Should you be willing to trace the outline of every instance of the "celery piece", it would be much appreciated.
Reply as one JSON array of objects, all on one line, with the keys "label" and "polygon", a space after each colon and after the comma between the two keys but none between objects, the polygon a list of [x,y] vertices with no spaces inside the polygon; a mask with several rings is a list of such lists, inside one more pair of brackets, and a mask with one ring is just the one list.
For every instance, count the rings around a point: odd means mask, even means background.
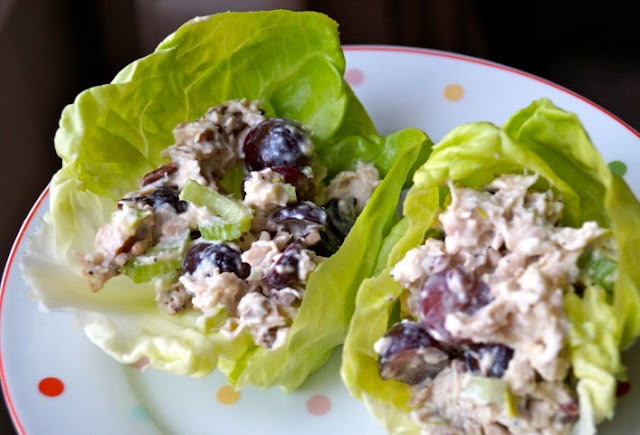
[{"label": "celery piece", "polygon": [[219,303],[208,312],[198,317],[196,321],[196,327],[200,332],[207,333],[218,329],[223,326],[224,322],[229,318],[229,312],[227,308],[223,303]]},{"label": "celery piece", "polygon": [[509,413],[513,405],[511,395],[506,381],[502,379],[479,376],[468,374],[464,374],[462,378],[462,388],[459,396],[464,399],[469,399],[481,404],[494,404],[507,407],[506,408]]},{"label": "celery piece", "polygon": [[111,218],[111,222],[115,222],[115,224],[118,228],[122,228],[125,233],[129,235],[135,235],[140,225],[144,220],[146,218],[152,214],[152,210],[133,208],[134,207],[123,206],[123,208],[115,211]]},{"label": "celery piece", "polygon": [[189,180],[180,193],[180,199],[191,202],[198,206],[204,206],[218,216],[229,222],[236,223],[241,232],[247,231],[251,228],[252,213],[251,209],[239,201],[228,197],[201,185],[193,180]]},{"label": "celery piece", "polygon": [[290,203],[294,203],[297,201],[297,197],[296,190],[294,185],[288,183],[284,183],[283,185],[288,197],[288,202]]},{"label": "celery piece", "polygon": [[148,263],[141,260],[140,257],[135,257],[128,261],[124,268],[124,274],[128,276],[136,284],[150,281],[155,278],[173,275],[177,271],[181,269],[182,260],[178,258],[169,258],[161,260],[157,259],[154,261]]},{"label": "celery piece", "polygon": [[612,292],[617,276],[616,272],[617,268],[617,263],[602,253],[594,252],[587,252],[582,255],[578,261],[578,267],[584,271],[589,279],[595,284],[600,286],[609,292]]},{"label": "celery piece", "polygon": [[199,229],[202,237],[207,240],[216,241],[225,241],[237,239],[241,236],[243,232],[240,228],[240,225],[236,222],[231,222],[221,218],[214,218],[203,222],[199,223]]},{"label": "celery piece", "polygon": [[188,246],[190,239],[190,235],[189,231],[185,231],[174,237],[168,238],[161,238],[157,244],[147,250],[144,255],[133,257],[125,264],[123,273],[128,276],[136,283],[141,283],[149,281],[153,279],[164,278],[174,281],[179,275],[182,265],[182,259]]}]

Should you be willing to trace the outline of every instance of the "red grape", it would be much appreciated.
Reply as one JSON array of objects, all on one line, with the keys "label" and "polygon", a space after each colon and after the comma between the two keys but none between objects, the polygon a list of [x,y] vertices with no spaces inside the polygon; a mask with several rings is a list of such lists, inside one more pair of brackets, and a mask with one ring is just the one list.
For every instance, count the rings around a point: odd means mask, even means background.
[{"label": "red grape", "polygon": [[424,283],[419,294],[419,318],[423,325],[431,335],[440,340],[452,343],[459,343],[464,341],[454,336],[445,328],[445,321],[448,314],[459,312],[472,314],[490,302],[491,298],[488,287],[485,283],[466,273],[459,267],[453,267],[437,273],[430,275]]},{"label": "red grape", "polygon": [[428,378],[432,378],[445,368],[449,361],[449,355],[440,343],[430,336],[426,330],[419,324],[415,322],[404,321],[396,324],[384,335],[383,340],[384,346],[378,360],[379,370],[381,378],[387,380],[392,379],[409,384],[417,384]]},{"label": "red grape", "polygon": [[468,370],[473,373],[478,373],[488,377],[501,378],[507,369],[510,360],[512,359],[514,352],[512,348],[499,344],[472,344],[464,350],[464,359]]},{"label": "red grape", "polygon": [[307,200],[313,197],[314,191],[314,187],[309,177],[295,167],[288,165],[280,165],[274,166],[271,169],[283,176],[285,182],[294,186],[296,191],[296,196],[298,201]]},{"label": "red grape", "polygon": [[260,123],[249,131],[244,141],[243,148],[245,164],[250,171],[257,171],[267,168],[286,165],[301,169],[310,164],[310,156],[313,150],[312,143],[308,135],[301,124],[295,121],[277,118],[270,118]]},{"label": "red grape", "polygon": [[305,202],[290,206],[283,207],[275,211],[270,217],[270,224],[281,227],[293,234],[295,238],[303,237],[313,229],[319,229],[326,226],[328,218],[326,211],[321,207],[309,202]]},{"label": "red grape", "polygon": [[281,289],[292,285],[299,281],[299,261],[304,246],[301,241],[296,240],[285,249],[280,257],[270,268],[264,278],[265,281],[273,287],[277,289]]},{"label": "red grape", "polygon": [[183,274],[188,273],[193,274],[203,260],[210,259],[215,267],[217,267],[221,273],[228,272],[236,274],[238,277],[243,279],[248,277],[250,273],[250,265],[241,261],[241,252],[237,249],[227,244],[221,243],[211,243],[201,242],[193,245],[187,253],[183,260],[182,266]]},{"label": "red grape", "polygon": [[188,206],[187,202],[179,199],[179,194],[176,189],[169,187],[157,187],[150,195],[133,197],[121,199],[118,203],[119,208],[121,208],[121,203],[128,201],[132,201],[150,205],[154,210],[164,204],[168,204],[178,213],[182,213],[187,210]]}]

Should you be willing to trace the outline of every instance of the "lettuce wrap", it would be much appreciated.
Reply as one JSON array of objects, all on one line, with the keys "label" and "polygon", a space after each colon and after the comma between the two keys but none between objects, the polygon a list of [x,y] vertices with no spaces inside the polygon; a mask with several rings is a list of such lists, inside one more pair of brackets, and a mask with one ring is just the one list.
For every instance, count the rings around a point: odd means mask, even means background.
[{"label": "lettuce wrap", "polygon": [[[599,155],[577,117],[554,106],[549,100],[540,99],[515,114],[501,127],[484,122],[461,125],[453,130],[434,146],[428,160],[414,175],[414,183],[404,202],[404,218],[389,234],[383,244],[378,261],[379,274],[365,280],[357,294],[356,308],[344,346],[341,374],[352,395],[362,400],[380,423],[393,434],[414,434],[424,430],[411,415],[414,410],[410,404],[412,390],[410,384],[393,379],[383,380],[379,368],[379,354],[373,346],[391,327],[409,316],[406,309],[406,289],[392,278],[391,272],[410,250],[441,234],[438,218],[451,202],[451,188],[479,189],[503,174],[538,175],[533,189],[540,191],[548,190],[564,203],[559,225],[577,229],[588,221],[596,222],[618,247],[614,260],[598,263],[583,255],[578,263],[581,272],[595,278],[582,288],[569,285],[561,292],[566,321],[564,349],[560,352],[570,363],[569,375],[564,381],[576,394],[579,411],[572,409],[572,432],[581,434],[594,433],[599,422],[613,418],[617,380],[625,380],[625,370],[619,352],[630,347],[640,331],[640,272],[633,264],[640,254],[640,204],[622,178],[612,173]],[[493,397],[492,387],[500,386],[501,379],[483,377],[486,385],[477,384],[466,392],[505,409],[511,419],[518,415],[518,403],[508,389]],[[473,371],[468,364],[466,370]]]},{"label": "lettuce wrap", "polygon": [[[361,281],[371,274],[382,240],[396,222],[397,199],[411,172],[423,162],[429,149],[426,134],[411,128],[385,137],[379,136],[367,114],[343,78],[346,67],[335,22],[320,13],[273,11],[250,13],[227,13],[193,19],[163,41],[152,54],[133,62],[118,74],[112,83],[83,91],[63,112],[55,139],[56,150],[63,164],[50,183],[50,208],[38,233],[30,238],[21,268],[32,295],[45,310],[64,310],[77,313],[90,340],[121,363],[145,366],[193,377],[205,376],[217,367],[223,370],[235,387],[280,385],[285,391],[294,389],[327,360],[335,346],[342,344],[354,306],[355,293]],[[318,159],[330,175],[355,167],[357,161],[372,162],[383,178],[337,253],[330,257],[310,274],[301,308],[282,347],[272,351],[257,347],[246,333],[229,340],[216,331],[196,327],[198,314],[190,310],[171,317],[157,310],[151,283],[136,284],[124,275],[110,279],[99,293],[91,293],[76,256],[91,252],[96,231],[109,220],[120,197],[136,188],[141,176],[167,162],[161,152],[173,143],[172,129],[178,124],[196,119],[209,108],[231,99],[257,100],[267,117],[289,118],[301,123],[310,131]]]}]

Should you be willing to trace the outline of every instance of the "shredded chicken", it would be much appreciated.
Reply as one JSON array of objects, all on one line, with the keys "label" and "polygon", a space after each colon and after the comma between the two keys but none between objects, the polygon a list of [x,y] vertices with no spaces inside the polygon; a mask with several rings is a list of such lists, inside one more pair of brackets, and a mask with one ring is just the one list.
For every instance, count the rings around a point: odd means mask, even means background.
[{"label": "shredded chicken", "polygon": [[[506,175],[498,178],[481,190],[456,187],[450,183],[451,202],[439,217],[444,240],[430,238],[421,246],[413,249],[391,270],[392,277],[410,291],[403,305],[414,318],[418,318],[420,294],[424,282],[430,276],[453,267],[461,268],[470,276],[478,277],[489,289],[490,299],[479,309],[449,312],[446,316],[444,326],[452,337],[470,342],[500,344],[514,351],[503,377],[510,392],[520,398],[518,412],[508,418],[504,414],[504,408],[460,400],[463,390],[460,379],[466,370],[456,362],[417,390],[414,400],[416,418],[428,428],[427,433],[530,433],[558,434],[567,433],[576,410],[573,394],[564,383],[570,365],[565,352],[567,324],[562,294],[581,276],[576,262],[587,247],[595,243],[606,231],[593,222],[586,222],[579,228],[563,227],[559,225],[563,205],[550,191],[536,192],[531,189],[537,176]],[[455,282],[448,282],[450,291],[456,291]],[[460,285],[460,297],[464,299],[464,286]],[[433,337],[441,339],[434,331]]]}]

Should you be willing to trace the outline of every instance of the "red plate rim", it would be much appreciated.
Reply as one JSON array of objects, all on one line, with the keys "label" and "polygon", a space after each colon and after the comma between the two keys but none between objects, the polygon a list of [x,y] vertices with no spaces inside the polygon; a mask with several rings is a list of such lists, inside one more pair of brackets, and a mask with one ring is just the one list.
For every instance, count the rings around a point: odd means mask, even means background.
[{"label": "red plate rim", "polygon": [[[38,210],[49,193],[50,187],[50,183],[42,192],[29,212],[26,218],[22,224],[9,254],[0,284],[0,326],[1,322],[5,292],[9,274],[14,262],[18,248],[29,226]],[[1,335],[0,337],[0,381],[2,390],[9,413],[18,432],[22,435],[26,434],[16,411],[7,387],[5,373],[1,344]]]}]

